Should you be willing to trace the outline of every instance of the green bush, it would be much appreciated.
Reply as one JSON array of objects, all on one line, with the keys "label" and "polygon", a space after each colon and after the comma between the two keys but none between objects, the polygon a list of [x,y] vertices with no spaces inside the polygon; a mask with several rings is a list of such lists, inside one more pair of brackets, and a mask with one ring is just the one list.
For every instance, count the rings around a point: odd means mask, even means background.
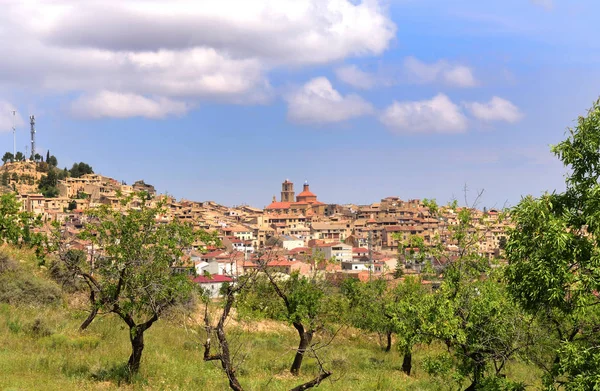
[{"label": "green bush", "polygon": [[19,267],[18,263],[13,259],[11,257],[4,253],[0,253],[0,274],[16,271]]},{"label": "green bush", "polygon": [[51,335],[55,332],[48,326],[44,320],[40,318],[36,318],[28,327],[28,330],[31,335],[35,337],[46,337]]},{"label": "green bush", "polygon": [[55,304],[61,302],[62,294],[60,288],[54,283],[35,276],[30,274],[26,274],[14,272],[10,272],[0,274],[0,303],[7,303],[12,305],[23,304],[31,304],[38,305]]}]

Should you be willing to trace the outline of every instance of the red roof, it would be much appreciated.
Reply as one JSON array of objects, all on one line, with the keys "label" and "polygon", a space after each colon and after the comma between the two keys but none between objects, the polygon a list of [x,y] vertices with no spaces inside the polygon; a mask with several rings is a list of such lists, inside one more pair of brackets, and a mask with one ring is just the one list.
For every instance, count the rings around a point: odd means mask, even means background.
[{"label": "red roof", "polygon": [[272,202],[271,204],[266,207],[266,209],[288,209],[290,206],[290,202]]},{"label": "red roof", "polygon": [[296,196],[298,197],[316,197],[316,195],[308,190],[305,190],[303,191]]},{"label": "red roof", "polygon": [[217,251],[210,252],[202,255],[203,258],[215,258],[227,252],[224,250],[215,250]]},{"label": "red roof", "polygon": [[309,252],[310,250],[310,248],[308,247],[298,247],[296,248],[290,249],[288,253],[291,254],[297,254],[303,252]]},{"label": "red roof", "polygon": [[199,276],[195,277],[192,281],[196,283],[217,283],[228,282],[232,282],[233,280],[232,278],[224,275],[211,275],[210,277],[204,276]]}]

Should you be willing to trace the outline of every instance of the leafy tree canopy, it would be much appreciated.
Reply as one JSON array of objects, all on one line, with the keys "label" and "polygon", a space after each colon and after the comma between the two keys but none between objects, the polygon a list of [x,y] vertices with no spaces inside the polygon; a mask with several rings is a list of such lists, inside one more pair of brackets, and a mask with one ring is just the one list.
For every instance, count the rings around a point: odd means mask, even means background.
[{"label": "leafy tree canopy", "polygon": [[559,342],[552,353],[555,357],[547,368],[547,386],[552,389],[561,385],[568,390],[596,389],[600,383],[598,368],[600,353],[597,343],[600,337],[600,295],[600,184],[600,101],[596,101],[586,115],[579,117],[575,129],[569,129],[567,139],[552,148],[553,152],[569,170],[566,179],[566,191],[547,193],[539,198],[525,197],[510,213],[515,226],[511,231],[506,246],[506,256],[510,263],[506,273],[511,294],[526,309],[551,327],[548,336]]}]

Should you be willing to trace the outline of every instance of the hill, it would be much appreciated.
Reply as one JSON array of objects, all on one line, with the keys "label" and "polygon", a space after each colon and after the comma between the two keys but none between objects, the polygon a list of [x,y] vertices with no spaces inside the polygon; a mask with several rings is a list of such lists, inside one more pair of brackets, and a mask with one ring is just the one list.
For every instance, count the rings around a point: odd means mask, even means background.
[{"label": "hill", "polygon": [[[176,310],[148,331],[141,372],[131,385],[125,382],[122,368],[129,354],[128,332],[121,321],[110,315],[98,317],[87,330],[80,332],[78,328],[86,316],[86,297],[80,293],[64,290],[52,280],[48,267],[38,267],[33,253],[2,246],[0,268],[0,371],[0,389],[21,390],[63,390],[67,389],[90,390],[140,389],[149,390],[228,390],[227,379],[216,362],[203,362],[203,344],[202,311],[198,308],[187,314]],[[457,384],[446,380],[452,377],[451,373],[443,378],[431,377],[426,373],[427,357],[444,351],[441,346],[422,346],[415,351],[414,376],[408,377],[401,372],[402,358],[398,352],[383,352],[377,335],[344,328],[322,354],[333,376],[318,387],[322,390],[424,390],[456,389]],[[317,368],[316,363],[308,357],[301,378],[290,377],[288,370],[298,338],[292,327],[285,323],[255,319],[246,321],[237,317],[228,324],[227,330],[238,367],[240,380],[248,390],[286,390],[313,377]],[[533,367],[518,362],[509,364],[508,375],[531,385],[538,385],[539,373]],[[22,295],[25,291],[36,294]]]},{"label": "hill", "polygon": [[16,189],[19,194],[36,193],[38,188],[39,182],[43,175],[47,174],[48,168],[47,164],[42,165],[39,163],[31,161],[20,161],[18,162],[8,162],[0,167],[0,185],[6,189]]}]

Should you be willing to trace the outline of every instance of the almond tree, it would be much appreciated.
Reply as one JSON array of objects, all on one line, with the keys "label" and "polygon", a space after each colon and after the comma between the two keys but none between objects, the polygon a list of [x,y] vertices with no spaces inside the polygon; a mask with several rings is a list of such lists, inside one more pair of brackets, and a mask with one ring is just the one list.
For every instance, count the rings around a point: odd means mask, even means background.
[{"label": "almond tree", "polygon": [[600,388],[600,273],[600,101],[596,101],[586,115],[579,117],[575,129],[569,129],[567,139],[552,148],[552,152],[559,158],[568,170],[565,192],[547,193],[538,198],[526,197],[511,211],[511,218],[515,225],[506,244],[506,255],[510,264],[506,273],[511,294],[529,312],[548,328],[543,353],[534,360],[546,373],[545,382],[548,389],[591,390]]},{"label": "almond tree", "polygon": [[[237,372],[232,357],[225,329],[225,325],[232,308],[236,302],[236,299],[243,295],[245,290],[252,289],[257,277],[257,269],[250,274],[243,276],[232,283],[225,286],[223,306],[218,322],[215,327],[211,321],[208,309],[208,300],[206,300],[205,319],[206,340],[204,344],[204,361],[219,361],[228,380],[229,386],[233,391],[244,391],[243,387],[237,377]],[[317,361],[319,368],[319,372],[315,378],[299,385],[289,391],[303,391],[319,385],[324,380],[331,376],[331,372],[325,370],[322,362],[319,358],[316,351],[311,346],[307,346],[303,354],[310,349]],[[216,334],[218,345],[218,349],[214,348],[212,342],[212,336]]]},{"label": "almond tree", "polygon": [[41,220],[39,216],[35,216],[31,213],[27,212],[21,210],[21,205],[17,198],[15,193],[0,194],[0,245],[5,244],[9,244],[17,246],[25,245],[34,246],[41,244],[42,240],[42,236],[33,232],[33,228],[41,226]]},{"label": "almond tree", "polygon": [[[144,334],[160,317],[167,308],[185,300],[190,296],[192,289],[191,283],[187,276],[173,273],[171,267],[179,262],[185,251],[199,236],[206,245],[216,238],[203,231],[195,231],[191,225],[182,223],[177,220],[167,223],[157,223],[156,217],[165,212],[163,203],[152,200],[144,193],[138,193],[121,199],[120,208],[112,208],[105,205],[88,211],[89,220],[80,237],[91,241],[95,249],[89,260],[75,255],[70,251],[59,252],[60,258],[71,272],[83,279],[89,287],[93,311],[82,327],[86,326],[93,321],[95,315],[98,311],[116,314],[128,327],[132,351],[127,364],[130,375],[136,374],[139,370],[145,342]],[[133,208],[129,206],[134,202],[139,207]]]}]

